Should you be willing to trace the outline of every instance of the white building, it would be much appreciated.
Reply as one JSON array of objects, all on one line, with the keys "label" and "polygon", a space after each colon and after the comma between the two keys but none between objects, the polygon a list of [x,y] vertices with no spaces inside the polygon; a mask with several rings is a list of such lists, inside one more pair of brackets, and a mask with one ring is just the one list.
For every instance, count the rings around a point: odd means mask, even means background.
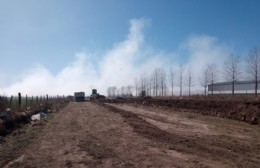
[{"label": "white building", "polygon": [[[251,80],[252,81],[236,81],[235,83],[234,90],[234,94],[254,94],[255,92],[255,81]],[[208,85],[208,94],[212,94],[212,87],[213,89],[213,94],[232,94],[232,82],[218,82],[220,83],[215,83],[212,85]],[[259,95],[260,91],[260,79],[257,83],[258,87],[257,92]]]}]

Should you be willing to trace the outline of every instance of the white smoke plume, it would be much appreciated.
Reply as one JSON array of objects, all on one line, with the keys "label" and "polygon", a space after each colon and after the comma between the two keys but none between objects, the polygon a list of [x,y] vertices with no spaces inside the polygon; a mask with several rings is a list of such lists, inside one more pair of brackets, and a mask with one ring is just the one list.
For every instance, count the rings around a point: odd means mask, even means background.
[{"label": "white smoke plume", "polygon": [[[163,68],[167,74],[172,66],[176,71],[181,63],[182,51],[188,53],[187,63],[182,63],[185,68],[191,66],[196,84],[193,90],[200,90],[199,79],[202,69],[209,63],[216,63],[221,70],[224,61],[231,51],[226,45],[220,43],[216,38],[209,36],[198,36],[194,35],[187,39],[178,47],[178,51],[175,51],[167,53],[147,47],[143,30],[150,21],[143,19],[132,19],[130,22],[129,32],[124,41],[117,43],[109,50],[103,53],[99,62],[95,62],[93,58],[95,54],[83,52],[75,54],[75,60],[55,74],[51,72],[42,65],[41,64],[37,64],[26,70],[18,79],[7,86],[0,86],[0,94],[11,95],[15,95],[19,92],[30,95],[43,95],[47,94],[52,95],[71,95],[76,91],[84,91],[87,95],[91,93],[91,89],[96,88],[100,94],[106,94],[106,90],[108,86],[119,86],[134,85],[134,78],[139,76],[143,73],[149,74],[157,67]],[[178,74],[177,72],[175,83],[178,84]],[[174,89],[178,91],[178,86]],[[2,74],[0,77],[5,78]]]}]

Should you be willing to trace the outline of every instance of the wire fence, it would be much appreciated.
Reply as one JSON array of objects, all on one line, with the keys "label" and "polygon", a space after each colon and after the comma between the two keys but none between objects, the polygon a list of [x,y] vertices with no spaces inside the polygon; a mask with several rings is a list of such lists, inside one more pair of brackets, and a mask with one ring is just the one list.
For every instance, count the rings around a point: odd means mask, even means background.
[{"label": "wire fence", "polygon": [[58,101],[56,100],[66,99],[66,97],[57,95],[58,96],[50,96],[47,94],[44,96],[31,96],[23,95],[20,93],[18,93],[17,96],[13,96],[13,95],[9,97],[0,95],[0,111],[6,110],[8,108],[12,109],[14,111],[20,111],[25,110],[28,108],[40,106],[49,102]]}]

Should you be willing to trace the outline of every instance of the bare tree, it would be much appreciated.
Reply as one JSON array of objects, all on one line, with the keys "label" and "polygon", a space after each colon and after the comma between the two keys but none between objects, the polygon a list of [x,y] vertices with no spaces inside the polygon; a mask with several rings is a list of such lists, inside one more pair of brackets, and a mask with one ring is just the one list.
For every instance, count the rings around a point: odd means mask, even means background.
[{"label": "bare tree", "polygon": [[135,86],[136,98],[138,95],[138,80],[135,76]]},{"label": "bare tree", "polygon": [[188,74],[185,82],[186,82],[187,87],[188,85],[188,88],[189,98],[191,94],[191,87],[195,85],[195,82],[194,82],[192,74],[191,67],[189,67]]},{"label": "bare tree", "polygon": [[120,96],[121,90],[120,88],[117,88],[116,92],[116,96]]},{"label": "bare tree", "polygon": [[154,71],[151,75],[150,80],[151,80],[151,84],[152,86],[151,85],[152,89],[152,96],[155,96],[155,78]]},{"label": "bare tree", "polygon": [[118,88],[114,86],[114,87],[111,88],[111,92],[113,98],[114,97],[116,96],[117,89]]},{"label": "bare tree", "polygon": [[202,73],[202,76],[200,80],[200,84],[203,88],[204,86],[204,95],[206,98],[207,91],[207,87],[210,81],[210,75],[208,67],[204,69]]},{"label": "bare tree", "polygon": [[236,81],[240,78],[241,74],[240,65],[240,57],[236,55],[231,54],[229,58],[225,61],[224,66],[224,70],[225,70],[224,74],[227,80],[233,81],[232,82],[232,96],[234,96],[235,85]]},{"label": "bare tree", "polygon": [[251,49],[249,52],[247,61],[248,65],[248,71],[252,76],[254,80],[255,84],[255,96],[257,96],[258,85],[258,81],[260,74],[259,75],[260,67],[260,48],[254,47],[256,48]]},{"label": "bare tree", "polygon": [[211,85],[211,94],[213,94],[213,89],[214,91],[213,87],[214,88],[213,86],[215,81],[217,77],[217,68],[216,64],[212,63],[214,64],[209,64],[207,65],[207,69],[209,77],[209,81],[211,82],[209,82]]},{"label": "bare tree", "polygon": [[182,92],[183,78],[183,73],[184,69],[182,65],[180,65],[179,70],[180,80],[179,81],[180,93],[180,97],[182,97]]},{"label": "bare tree", "polygon": [[159,68],[155,68],[153,74],[152,73],[153,83],[153,90],[154,94],[153,95],[157,97],[158,96],[159,84],[159,76],[160,72]]},{"label": "bare tree", "polygon": [[140,91],[146,91],[146,76],[143,72],[143,74],[141,74],[140,78],[139,82],[140,80]]},{"label": "bare tree", "polygon": [[174,81],[175,73],[173,69],[172,68],[171,66],[169,77],[170,82],[169,80],[171,88],[171,95],[173,98]]},{"label": "bare tree", "polygon": [[136,78],[135,79],[135,87],[136,97],[142,92],[140,91],[145,91],[147,95],[150,91],[151,93],[151,88],[150,79],[147,74],[143,73],[142,73],[139,78],[140,79]]},{"label": "bare tree", "polygon": [[158,69],[159,75],[159,84],[161,91],[161,96],[164,96],[165,95],[166,87],[166,75],[164,70],[160,68]]},{"label": "bare tree", "polygon": [[145,87],[146,95],[149,95],[150,89],[150,82],[149,78],[147,74],[146,73],[144,77],[145,79]]},{"label": "bare tree", "polygon": [[140,84],[139,91],[139,92],[143,91],[147,92],[145,93],[148,94],[150,89],[149,85],[149,81],[150,82],[148,77],[147,74],[143,73],[144,74],[141,74],[139,81],[139,86]]},{"label": "bare tree", "polygon": [[152,96],[153,84],[153,77],[151,74],[149,78],[148,80],[149,80],[148,84],[149,90],[148,95],[151,96]]},{"label": "bare tree", "polygon": [[112,97],[112,87],[108,87],[107,90],[107,95],[108,97]]},{"label": "bare tree", "polygon": [[127,94],[127,96],[132,97],[132,92],[133,86],[129,85],[126,87],[127,92],[126,90]]},{"label": "bare tree", "polygon": [[123,85],[120,89],[121,95],[123,98],[125,96],[125,92],[126,90],[124,86]]}]

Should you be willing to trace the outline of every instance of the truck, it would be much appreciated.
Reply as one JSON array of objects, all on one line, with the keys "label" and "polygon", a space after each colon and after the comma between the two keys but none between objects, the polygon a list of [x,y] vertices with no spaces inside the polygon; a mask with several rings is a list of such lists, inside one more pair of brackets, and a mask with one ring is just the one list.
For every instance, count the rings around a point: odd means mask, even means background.
[{"label": "truck", "polygon": [[97,89],[92,89],[92,93],[90,97],[90,101],[104,101],[105,100],[105,96],[104,95],[100,95],[97,91]]},{"label": "truck", "polygon": [[83,92],[75,92],[74,95],[74,101],[79,102],[84,102],[85,100],[85,93]]}]

